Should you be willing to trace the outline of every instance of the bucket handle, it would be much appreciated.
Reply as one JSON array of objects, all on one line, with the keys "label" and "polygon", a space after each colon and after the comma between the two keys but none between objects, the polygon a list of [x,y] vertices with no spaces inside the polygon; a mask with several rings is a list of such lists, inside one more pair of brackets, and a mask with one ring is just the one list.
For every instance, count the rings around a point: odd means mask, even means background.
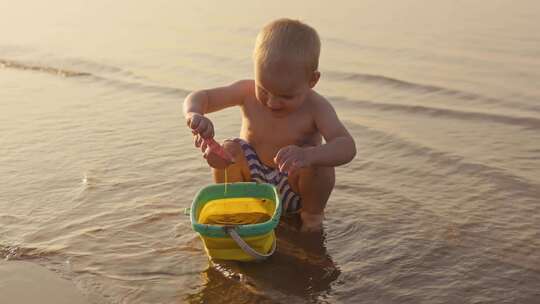
[{"label": "bucket handle", "polygon": [[276,238],[274,238],[271,250],[266,254],[261,253],[252,248],[249,244],[244,241],[237,232],[234,226],[224,226],[225,231],[237,244],[245,253],[251,256],[258,261],[262,261],[266,259],[272,255],[275,251],[276,247]]}]

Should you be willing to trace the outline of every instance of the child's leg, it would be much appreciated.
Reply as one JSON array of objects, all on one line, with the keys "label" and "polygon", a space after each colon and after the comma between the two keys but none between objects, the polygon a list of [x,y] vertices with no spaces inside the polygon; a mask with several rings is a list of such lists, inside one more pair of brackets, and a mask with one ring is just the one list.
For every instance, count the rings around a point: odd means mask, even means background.
[{"label": "child's leg", "polygon": [[[230,140],[226,140],[223,144],[224,149],[232,156],[236,163],[231,164],[227,169],[227,182],[239,182],[250,181],[251,179],[249,168],[247,161],[241,147],[239,143]],[[212,168],[215,183],[225,183],[225,170]]]},{"label": "child's leg", "polygon": [[316,231],[322,229],[322,223],[324,215],[324,209],[335,184],[335,171],[334,167],[310,167],[300,169],[298,173],[289,176],[289,182],[293,190],[300,195],[302,208],[300,214],[302,221],[302,231]]}]

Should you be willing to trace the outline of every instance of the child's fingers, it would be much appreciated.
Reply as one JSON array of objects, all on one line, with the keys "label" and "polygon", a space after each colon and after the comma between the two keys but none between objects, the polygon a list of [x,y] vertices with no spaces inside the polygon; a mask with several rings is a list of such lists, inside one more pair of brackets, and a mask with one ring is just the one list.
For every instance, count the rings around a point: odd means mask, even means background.
[{"label": "child's fingers", "polygon": [[198,115],[195,115],[188,119],[188,125],[191,129],[196,130],[199,126],[200,125],[201,119]]},{"label": "child's fingers", "polygon": [[289,146],[288,146],[279,150],[275,157],[274,158],[274,162],[277,164],[279,164],[283,162],[288,156],[290,152],[290,150]]},{"label": "child's fingers", "polygon": [[289,158],[290,159],[286,159],[281,163],[280,163],[279,167],[279,171],[282,172],[288,172],[288,171],[292,165],[293,164],[293,160]]},{"label": "child's fingers", "polygon": [[202,121],[198,123],[193,129],[194,130],[199,134],[200,134],[205,130],[206,126],[207,125],[203,122],[205,121]]},{"label": "child's fingers", "polygon": [[207,119],[203,119],[205,120],[201,121],[195,130],[198,134],[199,134],[204,138],[214,137],[213,136],[213,126],[211,122]]},{"label": "child's fingers", "polygon": [[201,136],[204,138],[212,138],[214,137],[214,133],[212,128],[206,128],[205,130],[201,131]]},{"label": "child's fingers", "polygon": [[201,139],[200,135],[195,135],[194,138],[194,143],[197,148],[199,148],[201,146],[202,138]]},{"label": "child's fingers", "polygon": [[207,142],[202,141],[201,148],[201,152],[205,154],[206,154],[208,146],[206,143]]},{"label": "child's fingers", "polygon": [[214,132],[212,123],[208,121],[208,123],[206,123],[204,127],[201,131],[201,136],[202,134],[203,138],[213,138],[214,136]]},{"label": "child's fingers", "polygon": [[299,171],[300,167],[297,164],[297,162],[295,162],[289,167],[288,171],[288,175],[290,176],[295,174]]}]

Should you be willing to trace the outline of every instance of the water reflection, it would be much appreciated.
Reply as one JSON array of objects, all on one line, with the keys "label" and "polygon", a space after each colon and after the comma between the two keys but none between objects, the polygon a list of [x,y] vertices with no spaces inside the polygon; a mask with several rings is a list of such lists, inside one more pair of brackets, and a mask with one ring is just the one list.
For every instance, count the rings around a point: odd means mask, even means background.
[{"label": "water reflection", "polygon": [[282,220],[276,231],[278,241],[276,253],[267,261],[260,263],[242,263],[226,261],[210,261],[208,268],[201,273],[204,283],[201,290],[187,297],[188,303],[275,303],[284,300],[296,300],[318,302],[331,290],[331,283],[337,279],[341,272],[327,253],[325,245],[325,235],[324,231],[316,233],[298,233],[299,221],[296,216],[290,216]]}]

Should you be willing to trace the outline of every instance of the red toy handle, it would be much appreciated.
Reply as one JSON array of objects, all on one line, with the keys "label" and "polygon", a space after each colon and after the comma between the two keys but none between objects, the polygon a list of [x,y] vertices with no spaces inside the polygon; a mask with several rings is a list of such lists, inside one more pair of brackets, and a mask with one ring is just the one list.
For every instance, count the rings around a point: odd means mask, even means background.
[{"label": "red toy handle", "polygon": [[233,157],[218,143],[212,138],[203,139],[203,140],[206,144],[208,146],[207,150],[204,155],[206,155],[209,153],[214,153],[225,161],[233,163],[234,161]]}]

